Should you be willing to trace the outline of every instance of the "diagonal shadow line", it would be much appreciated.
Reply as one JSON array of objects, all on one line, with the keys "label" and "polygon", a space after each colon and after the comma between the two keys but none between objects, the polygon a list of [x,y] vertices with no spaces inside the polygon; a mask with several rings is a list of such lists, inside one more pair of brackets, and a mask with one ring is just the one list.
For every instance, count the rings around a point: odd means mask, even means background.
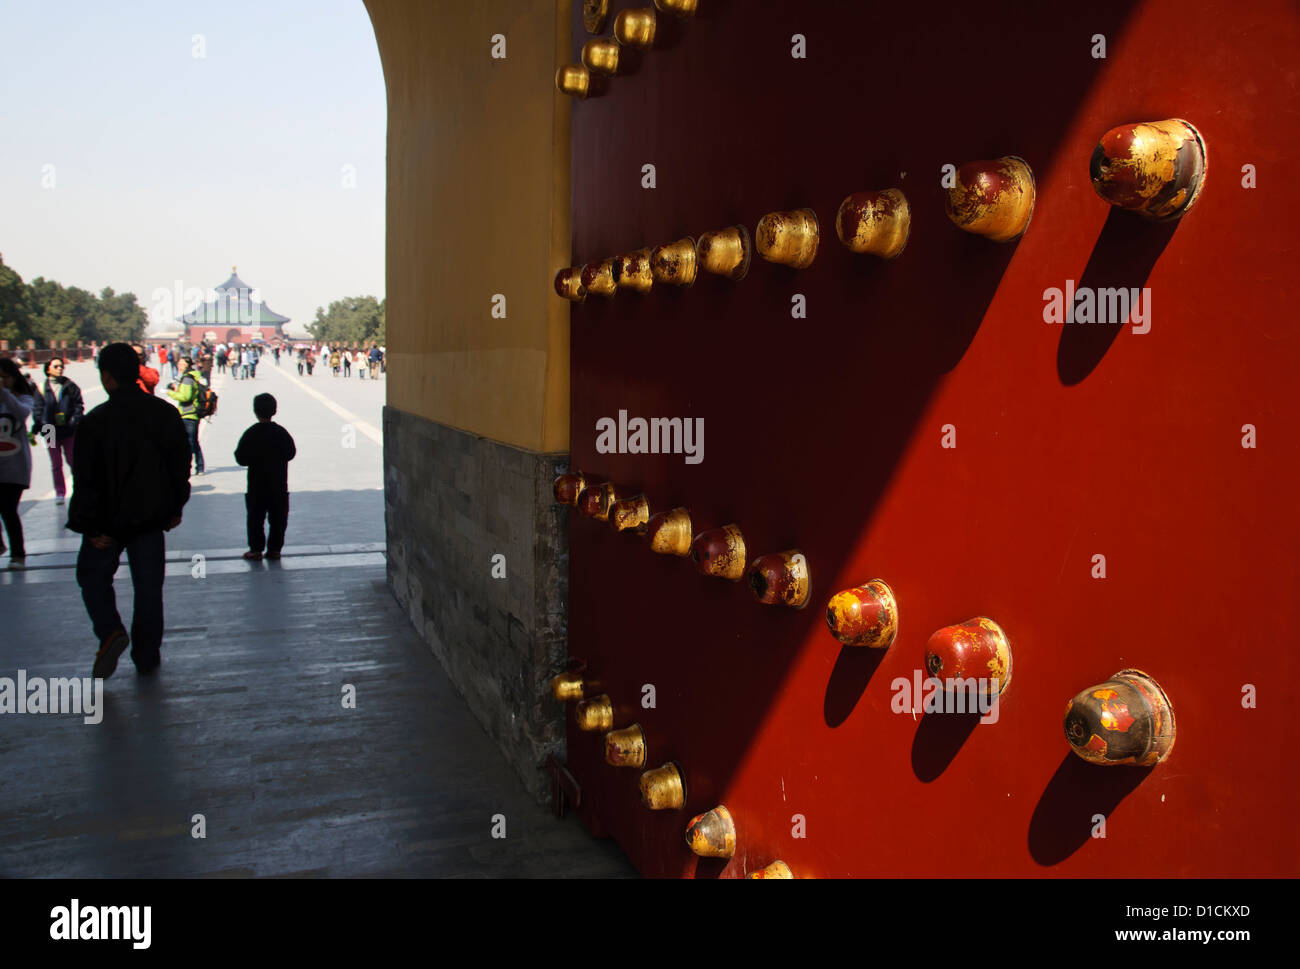
[{"label": "diagonal shadow line", "polygon": [[[1112,207],[1079,282],[1076,292],[1121,289],[1131,294],[1144,288],[1154,266],[1175,232],[1180,222],[1155,223],[1129,212]],[[1065,322],[1058,347],[1057,368],[1062,385],[1072,386],[1081,382],[1094,371],[1127,323],[1075,323]],[[1150,313],[1150,299],[1144,295],[1143,302],[1146,314]]]}]

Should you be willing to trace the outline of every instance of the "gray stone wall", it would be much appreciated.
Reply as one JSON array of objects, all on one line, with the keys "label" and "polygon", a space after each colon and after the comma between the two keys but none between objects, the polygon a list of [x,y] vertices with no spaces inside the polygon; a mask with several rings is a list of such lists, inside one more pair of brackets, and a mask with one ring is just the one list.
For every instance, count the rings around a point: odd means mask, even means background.
[{"label": "gray stone wall", "polygon": [[[388,579],[396,597],[488,733],[538,801],[549,797],[549,780],[541,766],[548,752],[564,753],[564,707],[551,699],[549,679],[564,666],[567,654],[568,548],[563,509],[553,501],[553,477],[567,469],[568,454],[540,454],[502,444],[385,406],[384,415],[385,512],[388,549]],[[492,558],[504,554],[506,578],[492,578]]]}]

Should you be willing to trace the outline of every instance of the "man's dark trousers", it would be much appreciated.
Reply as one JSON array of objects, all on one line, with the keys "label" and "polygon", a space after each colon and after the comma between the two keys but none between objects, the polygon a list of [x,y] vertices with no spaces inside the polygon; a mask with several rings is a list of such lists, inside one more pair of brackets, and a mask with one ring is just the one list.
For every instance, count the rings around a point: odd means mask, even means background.
[{"label": "man's dark trousers", "polygon": [[[287,493],[279,495],[269,495],[257,493],[246,493],[248,543],[251,551],[260,553],[264,550],[272,554],[279,554],[283,548],[289,508],[289,497]],[[264,531],[264,522],[269,516],[269,538]]]},{"label": "man's dark trousers", "polygon": [[113,582],[123,549],[127,554],[134,593],[133,618],[130,633],[132,649],[131,656],[136,665],[146,669],[158,663],[164,626],[163,605],[163,586],[165,567],[165,534],[160,530],[141,535],[124,546],[115,541],[106,549],[95,548],[88,537],[84,537],[78,557],[76,571],[77,579],[96,636],[101,643],[115,630],[124,627],[116,603]]}]

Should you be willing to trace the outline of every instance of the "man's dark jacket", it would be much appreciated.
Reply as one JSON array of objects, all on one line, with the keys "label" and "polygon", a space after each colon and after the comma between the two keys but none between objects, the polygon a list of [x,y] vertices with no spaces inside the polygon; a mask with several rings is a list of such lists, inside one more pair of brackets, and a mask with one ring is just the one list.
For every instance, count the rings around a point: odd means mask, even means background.
[{"label": "man's dark jacket", "polygon": [[134,384],[111,392],[108,400],[87,413],[77,431],[73,473],[75,485],[69,507],[68,529],[91,536],[108,535],[123,545],[142,534],[163,530],[180,514],[190,495],[189,475],[192,454],[185,426],[175,407],[163,399],[144,393]]}]

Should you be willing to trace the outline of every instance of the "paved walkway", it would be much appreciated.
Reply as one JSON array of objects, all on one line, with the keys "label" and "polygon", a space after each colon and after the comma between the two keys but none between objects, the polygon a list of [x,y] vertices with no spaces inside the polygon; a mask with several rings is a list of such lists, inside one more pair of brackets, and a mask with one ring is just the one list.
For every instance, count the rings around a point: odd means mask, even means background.
[{"label": "paved walkway", "polygon": [[[104,689],[98,724],[74,713],[0,713],[0,875],[24,877],[358,875],[631,877],[633,871],[613,843],[595,841],[572,819],[559,821],[527,795],[398,607],[386,586],[379,436],[384,384],[322,375],[306,378],[271,363],[252,381],[214,380],[221,406],[201,438],[210,474],[196,478],[183,525],[168,535],[167,622],[161,676],[139,680],[127,657]],[[28,570],[0,573],[0,679],[88,677],[95,647],[72,571],[79,539],[61,528],[66,508],[54,505],[47,455],[36,452],[33,486],[21,508],[28,539]],[[285,556],[279,563],[244,562],[243,473],[232,460],[239,434],[252,421],[251,398],[266,390],[278,396],[281,423],[296,437],[300,455],[290,467],[291,513]],[[92,368],[82,363],[71,370],[92,406],[105,397]],[[129,575],[125,563],[118,574],[119,606],[129,618]]]}]

